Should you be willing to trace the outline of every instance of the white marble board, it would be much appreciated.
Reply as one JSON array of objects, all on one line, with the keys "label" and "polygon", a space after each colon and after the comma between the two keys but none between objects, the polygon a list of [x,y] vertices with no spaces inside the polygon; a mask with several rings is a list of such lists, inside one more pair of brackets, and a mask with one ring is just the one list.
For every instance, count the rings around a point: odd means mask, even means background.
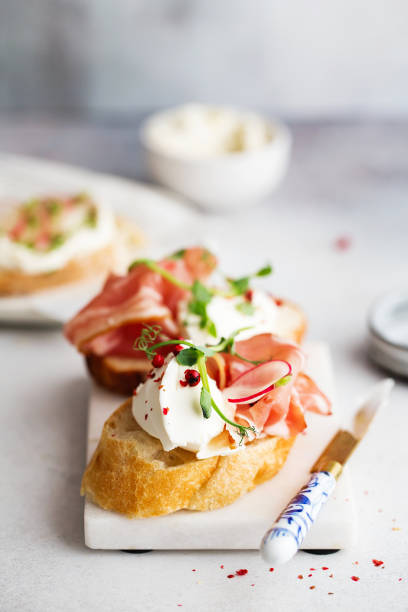
[{"label": "white marble board", "polygon": [[[102,549],[258,549],[262,537],[286,504],[307,480],[309,471],[315,460],[338,428],[341,421],[339,409],[335,403],[333,413],[330,417],[307,413],[308,432],[299,436],[284,467],[278,475],[270,481],[259,486],[233,504],[222,509],[210,512],[180,511],[170,515],[146,519],[129,519],[119,514],[103,510],[89,501],[85,502],[84,520],[86,545],[91,548]],[[356,520],[349,473],[346,468],[333,495],[305,540],[302,549],[340,549],[348,547],[354,543],[356,536]],[[87,456],[89,460],[97,444],[104,422],[120,402],[120,398],[93,385],[89,404]],[[307,345],[308,361],[308,370],[330,397],[334,397],[333,373],[328,345],[321,342],[314,342]]]}]

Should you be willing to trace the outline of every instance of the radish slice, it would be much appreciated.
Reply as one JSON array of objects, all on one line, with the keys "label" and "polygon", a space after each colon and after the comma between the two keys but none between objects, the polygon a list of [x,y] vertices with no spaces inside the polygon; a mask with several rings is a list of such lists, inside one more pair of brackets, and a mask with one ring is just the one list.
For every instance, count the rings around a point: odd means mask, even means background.
[{"label": "radish slice", "polygon": [[283,378],[291,374],[292,368],[289,362],[282,360],[272,360],[254,367],[237,378],[232,385],[225,390],[229,402],[237,404],[244,403],[250,403],[255,399],[259,398],[275,388],[275,384]]}]

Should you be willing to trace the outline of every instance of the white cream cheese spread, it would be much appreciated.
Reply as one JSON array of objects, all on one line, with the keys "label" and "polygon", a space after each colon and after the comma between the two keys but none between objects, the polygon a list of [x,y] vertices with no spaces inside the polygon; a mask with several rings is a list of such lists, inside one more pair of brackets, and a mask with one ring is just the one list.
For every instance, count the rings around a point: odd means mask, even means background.
[{"label": "white cream cheese spread", "polygon": [[[228,447],[210,452],[209,447],[209,442],[224,430],[225,423],[213,409],[208,419],[204,418],[200,405],[201,381],[195,386],[184,386],[180,383],[185,377],[186,366],[179,365],[174,357],[168,357],[162,367],[152,371],[153,375],[138,387],[132,401],[132,413],[139,426],[152,436],[160,440],[165,451],[169,451],[178,447],[195,452],[198,459],[214,455],[227,454],[235,450]],[[211,395],[215,402],[226,415],[231,415],[231,410],[214,380],[209,379]]]},{"label": "white cream cheese spread", "polygon": [[0,268],[19,271],[29,274],[37,274],[55,271],[62,268],[72,259],[88,255],[109,245],[113,240],[115,229],[115,219],[111,209],[94,202],[87,196],[78,197],[78,202],[75,198],[49,198],[33,201],[22,205],[13,212],[10,219],[2,225],[0,236]]},{"label": "white cream cheese spread", "polygon": [[214,106],[199,104],[188,104],[159,114],[148,121],[145,131],[145,137],[146,143],[155,149],[167,154],[179,157],[197,159],[209,158],[238,152],[259,150],[273,139],[273,128],[267,120],[257,114],[230,107]]},{"label": "white cream cheese spread", "polygon": [[273,333],[284,337],[287,332],[293,330],[296,313],[292,308],[288,308],[283,305],[277,306],[272,296],[261,290],[252,290],[251,295],[251,302],[247,301],[243,296],[227,298],[220,296],[213,296],[207,307],[207,315],[214,323],[217,336],[212,336],[204,329],[200,329],[200,317],[188,311],[188,302],[180,303],[179,320],[185,331],[185,336],[197,344],[215,344],[222,337],[227,337],[237,330],[246,327],[250,328],[241,332],[236,336],[236,340],[243,340],[261,333]]}]

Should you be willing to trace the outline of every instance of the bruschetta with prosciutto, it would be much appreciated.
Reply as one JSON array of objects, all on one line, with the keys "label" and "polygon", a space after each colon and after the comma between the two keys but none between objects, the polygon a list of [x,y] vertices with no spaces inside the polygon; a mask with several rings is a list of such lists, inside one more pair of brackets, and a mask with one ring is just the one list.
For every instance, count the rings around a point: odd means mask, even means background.
[{"label": "bruschetta with prosciutto", "polygon": [[313,380],[304,373],[304,355],[299,346],[270,334],[260,334],[245,340],[235,342],[236,333],[212,345],[197,345],[189,341],[157,341],[160,337],[159,329],[151,326],[139,337],[138,344],[152,361],[152,369],[146,381],[135,390],[133,397],[125,402],[106,422],[97,448],[83,476],[81,493],[103,508],[139,518],[163,515],[183,509],[206,511],[217,509],[233,502],[259,484],[275,476],[284,464],[297,435],[305,430],[307,425],[307,412],[313,411],[325,416],[331,413],[331,403]]},{"label": "bruschetta with prosciutto", "polygon": [[236,278],[221,278],[218,272],[216,257],[206,249],[198,247],[181,250],[158,261],[144,259],[135,261],[126,275],[110,275],[100,293],[75,316],[65,327],[65,336],[84,355],[90,373],[99,384],[114,391],[127,395],[144,379],[151,368],[151,364],[142,350],[135,345],[135,340],[146,326],[160,326],[160,339],[188,338],[200,343],[213,342],[239,329],[237,340],[243,340],[259,333],[273,333],[280,337],[300,342],[306,327],[305,317],[300,309],[289,301],[281,299],[253,286],[253,277],[265,276],[272,271],[268,265],[253,274]]}]

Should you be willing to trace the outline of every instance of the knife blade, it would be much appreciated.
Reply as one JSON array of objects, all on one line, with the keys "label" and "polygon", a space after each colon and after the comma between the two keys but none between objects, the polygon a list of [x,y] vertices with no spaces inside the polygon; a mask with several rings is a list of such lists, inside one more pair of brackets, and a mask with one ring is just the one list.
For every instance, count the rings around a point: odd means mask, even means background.
[{"label": "knife blade", "polygon": [[387,404],[391,390],[394,384],[393,379],[385,379],[374,386],[360,403],[359,408],[354,417],[353,432],[341,429],[333,437],[314,464],[311,469],[312,475],[309,481],[289,503],[274,524],[271,529],[267,531],[261,543],[260,551],[264,560],[275,565],[286,562],[297,552],[310,528],[314,523],[320,511],[333,491],[346,463],[359,443],[365,436],[374,417]]}]

